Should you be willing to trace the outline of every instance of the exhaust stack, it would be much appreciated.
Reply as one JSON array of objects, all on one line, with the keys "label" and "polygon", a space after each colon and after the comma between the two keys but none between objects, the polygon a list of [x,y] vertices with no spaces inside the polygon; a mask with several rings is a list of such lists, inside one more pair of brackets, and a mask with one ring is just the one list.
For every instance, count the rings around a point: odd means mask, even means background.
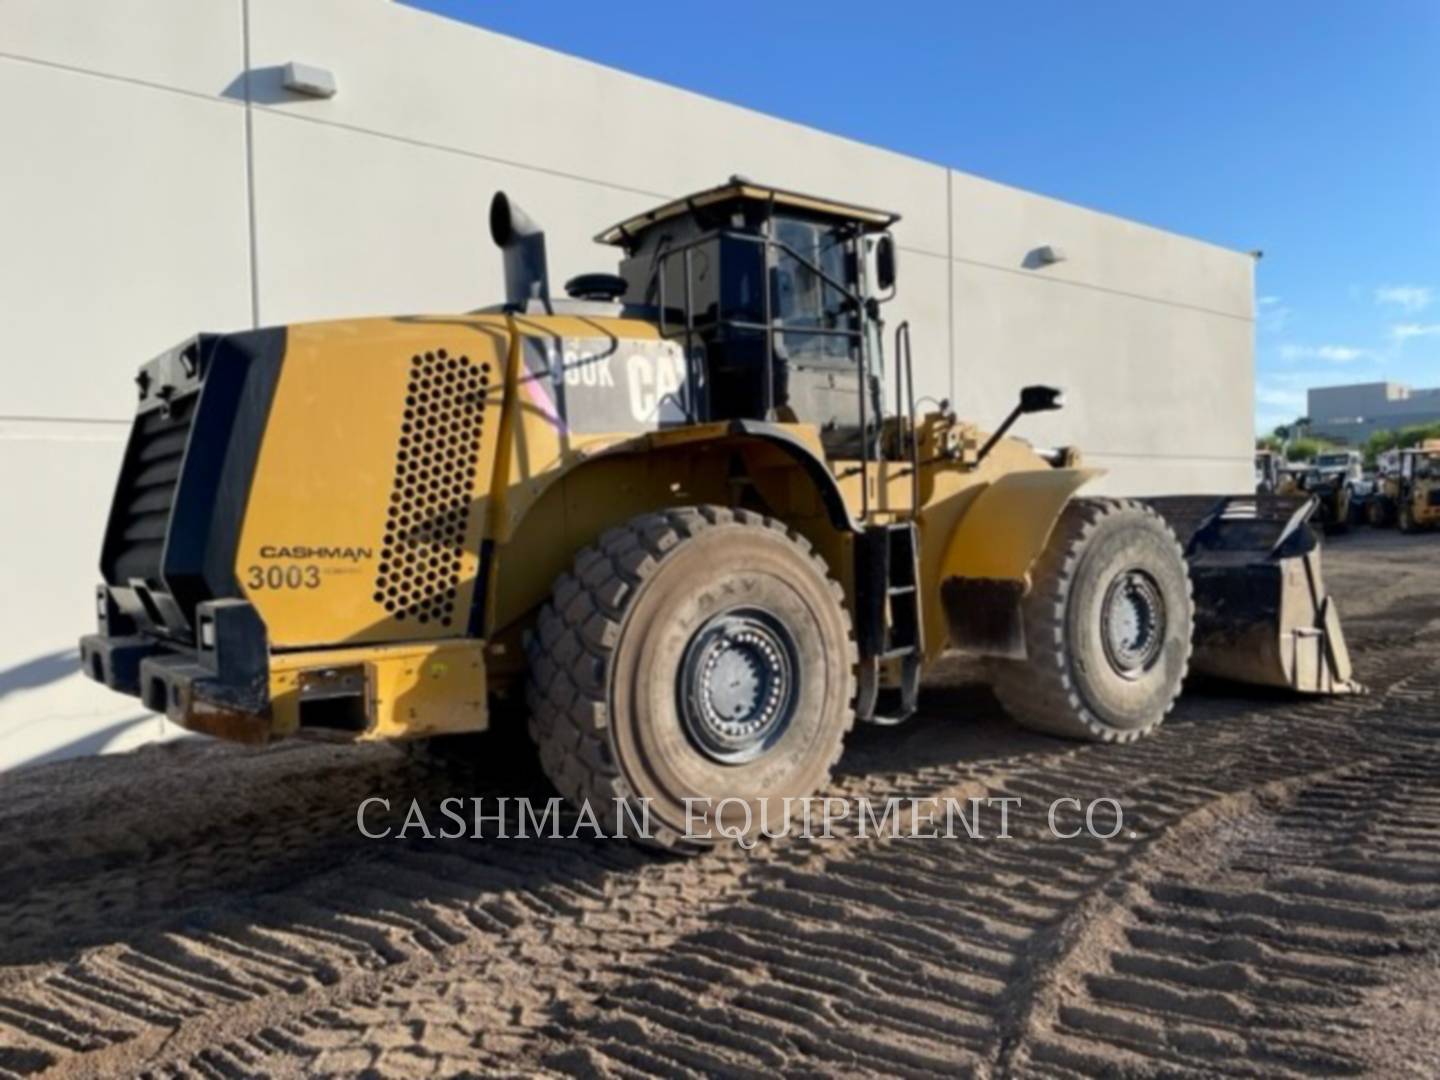
[{"label": "exhaust stack", "polygon": [[548,309],[550,298],[544,232],[519,207],[512,203],[504,192],[500,190],[492,199],[489,216],[490,229],[493,240],[502,250],[507,304],[523,308],[531,300],[541,301]]}]

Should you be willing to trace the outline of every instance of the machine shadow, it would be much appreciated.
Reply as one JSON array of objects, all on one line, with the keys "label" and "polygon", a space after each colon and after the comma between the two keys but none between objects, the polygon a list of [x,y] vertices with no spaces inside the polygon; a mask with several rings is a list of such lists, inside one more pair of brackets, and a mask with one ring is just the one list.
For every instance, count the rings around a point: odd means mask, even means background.
[{"label": "machine shadow", "polygon": [[79,670],[79,653],[74,647],[39,655],[0,671],[0,700],[12,693],[40,688],[70,676]]},{"label": "machine shadow", "polygon": [[[205,933],[210,927],[263,926],[303,935],[319,920],[419,918],[430,898],[424,890],[374,889],[375,883],[436,876],[464,895],[464,904],[483,906],[554,885],[592,889],[669,859],[623,840],[569,837],[575,817],[565,809],[559,838],[515,835],[518,805],[502,840],[489,819],[480,838],[441,839],[439,830],[458,831],[439,811],[443,799],[459,799],[468,825],[477,798],[486,814],[495,814],[499,800],[528,798],[539,808],[556,795],[541,772],[518,717],[502,714],[494,730],[456,743],[445,758],[384,745],[349,746],[300,739],[256,750],[199,739],[146,748],[131,754],[35,766],[8,779],[0,799],[0,864],[5,867],[0,902],[0,968],[74,957],[83,949],[119,943],[139,948],[168,934]],[[942,685],[925,693],[921,713],[902,729],[867,728],[853,733],[836,773],[836,783],[904,777],[934,765],[995,762],[1053,752],[1064,743],[1016,729],[981,685]],[[76,793],[59,816],[45,795],[59,784]],[[374,840],[361,833],[357,814],[367,798],[366,829],[389,834]],[[417,804],[430,832],[404,822]],[[744,858],[735,850],[723,850],[705,858]]]}]

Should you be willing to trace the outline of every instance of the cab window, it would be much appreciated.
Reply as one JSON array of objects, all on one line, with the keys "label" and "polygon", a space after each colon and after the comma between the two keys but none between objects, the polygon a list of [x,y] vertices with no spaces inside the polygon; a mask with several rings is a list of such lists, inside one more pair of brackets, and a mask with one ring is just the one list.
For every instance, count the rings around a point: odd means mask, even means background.
[{"label": "cab window", "polygon": [[[782,323],[784,345],[791,358],[799,362],[852,363],[857,357],[859,324],[855,307],[843,291],[827,281],[826,277],[854,290],[856,281],[849,233],[843,229],[797,219],[777,217],[774,236],[784,246],[776,251],[772,304],[774,315]],[[845,331],[849,333],[818,333],[813,331]]]}]

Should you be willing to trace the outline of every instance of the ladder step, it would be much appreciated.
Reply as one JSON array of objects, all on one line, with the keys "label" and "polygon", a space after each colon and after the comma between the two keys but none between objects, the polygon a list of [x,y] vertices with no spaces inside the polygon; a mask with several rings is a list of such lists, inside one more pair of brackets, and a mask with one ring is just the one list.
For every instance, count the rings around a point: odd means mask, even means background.
[{"label": "ladder step", "polygon": [[[920,595],[916,524],[908,520],[869,527],[857,552],[857,582],[858,606],[867,631],[861,645],[860,694],[856,702],[861,720],[884,725],[899,723],[916,711],[922,655],[923,627]],[[880,686],[886,676],[896,680],[897,686]]]}]

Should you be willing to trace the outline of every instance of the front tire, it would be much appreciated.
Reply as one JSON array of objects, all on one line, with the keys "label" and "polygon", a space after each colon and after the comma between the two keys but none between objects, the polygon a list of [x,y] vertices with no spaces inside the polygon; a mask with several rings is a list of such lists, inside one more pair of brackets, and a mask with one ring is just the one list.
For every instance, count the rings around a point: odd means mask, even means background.
[{"label": "front tire", "polygon": [[1398,527],[1402,533],[1412,534],[1419,531],[1414,518],[1412,506],[1412,496],[1407,495],[1399,504],[1398,511]]},{"label": "front tire", "polygon": [[1134,501],[1076,500],[1067,507],[1032,574],[1032,584],[1021,605],[1028,659],[993,664],[993,688],[1002,705],[1021,725],[1049,734],[1090,741],[1129,742],[1155,729],[1171,709],[1188,669],[1193,625],[1193,601],[1188,570],[1174,533],[1153,509]]},{"label": "front tire", "polygon": [[808,797],[826,784],[853,721],[856,653],[842,591],[805,540],[779,522],[748,511],[704,506],[644,515],[608,532],[577,556],[572,572],[560,577],[527,645],[532,735],[547,777],[573,805],[587,804],[609,834],[642,819],[642,805],[649,805],[650,844],[683,851],[703,850],[718,836],[692,835],[685,800],[711,800],[708,829],[758,828],[766,813],[774,829],[781,822],[780,799]]},{"label": "front tire", "polygon": [[1334,493],[1332,504],[1327,496],[1325,508],[1326,516],[1321,531],[1326,535],[1336,535],[1346,533],[1349,528],[1348,505],[1347,493],[1344,489]]}]

